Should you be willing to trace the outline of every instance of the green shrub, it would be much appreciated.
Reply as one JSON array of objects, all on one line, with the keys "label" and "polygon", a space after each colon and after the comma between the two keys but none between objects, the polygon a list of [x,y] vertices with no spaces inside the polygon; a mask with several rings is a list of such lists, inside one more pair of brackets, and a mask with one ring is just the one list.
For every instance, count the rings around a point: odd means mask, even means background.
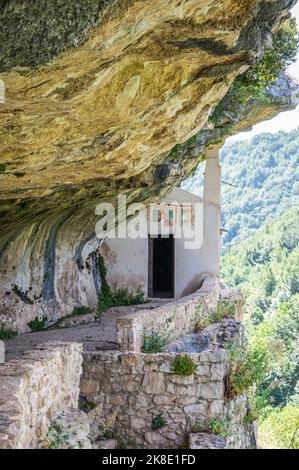
[{"label": "green shrub", "polygon": [[85,397],[81,396],[79,398],[79,409],[87,413],[91,411],[96,408],[97,405],[94,403],[86,399]]},{"label": "green shrub", "polygon": [[229,430],[230,420],[228,417],[223,417],[225,418],[221,419],[214,418],[209,421],[208,430],[211,434],[220,435],[224,437],[226,437],[229,435],[228,428]]},{"label": "green shrub", "polygon": [[266,370],[267,363],[266,362],[266,354],[260,350],[252,350],[246,345],[241,345],[229,344],[226,349],[228,354],[227,374],[225,381],[225,393],[227,398],[230,399],[240,395],[253,385],[260,382],[264,377]]},{"label": "green shrub", "polygon": [[162,352],[169,341],[168,335],[164,332],[159,329],[154,329],[154,328],[150,330],[145,332],[143,338],[143,343],[142,352],[150,354],[153,353],[158,353]]},{"label": "green shrub", "polygon": [[83,306],[79,306],[81,307],[75,307],[72,312],[70,316],[79,316],[91,313],[93,312],[93,309]]},{"label": "green shrub", "polygon": [[224,318],[235,318],[236,306],[234,303],[226,302],[220,302],[216,310],[206,313],[202,313],[202,310],[199,311],[197,321],[195,327],[195,332],[201,331],[207,327],[212,324],[221,322]]},{"label": "green shrub", "polygon": [[27,292],[23,292],[17,285],[14,285],[12,289],[12,290],[25,304],[32,305],[34,302],[30,299],[28,295],[28,290]]},{"label": "green shrub", "polygon": [[17,334],[18,333],[11,330],[0,330],[0,340],[5,341],[6,341],[16,336]]},{"label": "green shrub", "polygon": [[37,316],[33,321],[29,322],[28,325],[30,327],[31,331],[36,332],[44,330],[46,328],[47,318],[47,317],[42,318],[44,319],[39,319]]},{"label": "green shrub", "polygon": [[178,355],[175,359],[171,366],[171,370],[175,375],[189,376],[194,374],[196,370],[196,366],[191,358],[187,355]]},{"label": "green shrub", "polygon": [[167,424],[167,423],[164,417],[160,414],[156,416],[155,416],[152,421],[152,430],[159,430],[166,426]]},{"label": "green shrub", "polygon": [[70,437],[70,434],[67,433],[57,419],[56,421],[53,421],[48,431],[46,438],[46,448],[49,449],[59,449],[66,444]]},{"label": "green shrub", "polygon": [[98,265],[102,283],[101,293],[99,297],[97,312],[99,317],[107,310],[114,307],[122,306],[139,305],[147,303],[147,300],[144,299],[144,295],[141,291],[135,294],[129,293],[128,289],[125,288],[121,289],[117,289],[113,291],[106,280],[107,270],[105,264],[104,259],[100,254],[98,261]]},{"label": "green shrub", "polygon": [[266,419],[261,422],[259,432],[259,444],[262,449],[299,449],[299,406],[287,406],[286,408],[274,410]]},{"label": "green shrub", "polygon": [[273,36],[273,43],[272,48],[266,50],[263,59],[255,64],[244,74],[236,79],[229,91],[222,101],[218,104],[209,120],[217,125],[223,117],[225,110],[232,112],[236,112],[241,106],[245,106],[254,99],[260,99],[266,103],[269,102],[269,98],[265,95],[265,91],[270,84],[275,81],[288,66],[296,60],[299,43],[295,19],[291,19],[285,23],[283,27]]}]

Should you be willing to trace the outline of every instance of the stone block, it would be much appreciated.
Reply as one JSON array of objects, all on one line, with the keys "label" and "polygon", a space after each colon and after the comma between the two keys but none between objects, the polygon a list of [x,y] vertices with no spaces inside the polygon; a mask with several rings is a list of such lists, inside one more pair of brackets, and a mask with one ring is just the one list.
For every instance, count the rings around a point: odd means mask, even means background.
[{"label": "stone block", "polygon": [[142,388],[145,393],[154,394],[165,392],[164,391],[165,386],[164,381],[164,373],[152,372],[150,373],[146,373],[143,380],[142,384]]},{"label": "stone block", "polygon": [[211,380],[214,381],[220,381],[224,379],[225,373],[225,367],[224,363],[219,363],[215,364],[214,362],[211,367]]},{"label": "stone block", "polygon": [[97,448],[105,450],[105,449],[110,450],[110,449],[113,450],[117,448],[117,441],[114,439],[109,439],[105,440],[97,441],[93,447],[93,448],[97,449]]},{"label": "stone block", "polygon": [[224,413],[224,401],[220,400],[216,400],[212,402],[210,406],[210,413],[211,417],[215,417],[222,416]]},{"label": "stone block", "polygon": [[154,404],[159,406],[168,405],[173,405],[176,401],[176,396],[172,396],[170,395],[164,396],[158,395],[153,398],[153,402]]},{"label": "stone block", "polygon": [[224,437],[217,435],[213,435],[205,433],[191,433],[189,436],[189,449],[225,449],[226,447],[226,441]]},{"label": "stone block", "polygon": [[200,396],[204,399],[211,400],[215,399],[215,400],[219,399],[219,400],[223,399],[224,395],[224,386],[223,382],[206,382],[208,383],[204,383],[200,384]]},{"label": "stone block", "polygon": [[131,427],[136,430],[139,431],[145,430],[144,429],[146,425],[145,420],[140,418],[134,418],[132,419],[131,420]]}]

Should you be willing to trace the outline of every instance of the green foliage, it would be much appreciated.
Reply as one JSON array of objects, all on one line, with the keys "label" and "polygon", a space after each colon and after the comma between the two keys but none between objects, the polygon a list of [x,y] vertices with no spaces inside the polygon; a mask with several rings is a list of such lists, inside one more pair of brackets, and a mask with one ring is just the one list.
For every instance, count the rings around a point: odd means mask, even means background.
[{"label": "green foliage", "polygon": [[193,361],[191,357],[187,355],[177,355],[171,366],[171,370],[175,375],[189,376],[194,374],[196,370],[196,366]]},{"label": "green foliage", "polygon": [[75,307],[72,312],[70,316],[72,317],[79,316],[91,313],[93,313],[93,309],[83,306],[79,306],[81,307]]},{"label": "green foliage", "polygon": [[261,382],[265,373],[267,365],[267,359],[264,351],[252,349],[245,345],[229,344],[226,349],[228,354],[227,374],[225,382],[225,393],[227,398],[231,399],[243,393],[255,384]]},{"label": "green foliage", "polygon": [[12,290],[25,304],[32,305],[34,302],[30,299],[28,295],[28,290],[27,292],[23,292],[17,285],[14,285]]},{"label": "green foliage", "polygon": [[162,352],[169,341],[169,338],[167,334],[162,330],[157,328],[153,328],[145,332],[143,336],[143,343],[142,352],[150,354],[153,353],[158,353]]},{"label": "green foliage", "polygon": [[82,396],[80,396],[79,401],[79,409],[80,409],[86,413],[87,413],[95,409],[97,405],[89,400]]},{"label": "green foliage", "polygon": [[164,417],[160,414],[156,416],[155,416],[152,421],[152,430],[159,430],[163,428],[167,425],[167,422]]},{"label": "green foliage", "polygon": [[236,112],[240,110],[240,106],[246,106],[250,101],[259,99],[266,103],[270,101],[265,92],[269,85],[275,81],[290,64],[296,60],[299,42],[295,19],[291,19],[285,23],[281,29],[277,33],[273,35],[273,42],[272,47],[266,50],[262,59],[251,67],[246,73],[236,79],[226,96],[222,100],[215,109],[210,119],[216,125],[221,122],[225,111]]},{"label": "green foliage", "polygon": [[[222,236],[224,253],[231,250],[233,246],[256,234],[257,230],[266,222],[272,223],[277,220],[293,207],[299,206],[299,128],[289,133],[281,132],[274,134],[262,134],[255,136],[251,141],[227,142],[221,151],[221,156],[223,180],[236,186],[222,185],[222,226],[229,231]],[[183,189],[202,195],[204,165],[200,164],[195,175],[184,182]],[[265,245],[263,254],[257,246],[250,253],[250,263],[248,269],[258,261],[263,264],[271,255],[272,243],[268,249]],[[292,251],[292,246],[296,241],[295,226],[286,229],[281,243],[288,251]],[[230,279],[233,278],[234,283],[242,281],[237,270],[230,264]],[[293,281],[293,289],[299,286],[298,276]],[[238,255],[243,257],[241,250]],[[270,225],[267,231],[272,231]],[[258,259],[261,253],[262,258]]]},{"label": "green foliage", "polygon": [[1,329],[0,332],[0,340],[5,341],[11,339],[17,335],[17,332],[15,332],[11,330],[7,330]]},{"label": "green foliage", "polygon": [[274,410],[266,419],[262,421],[259,431],[259,443],[262,448],[273,449],[299,449],[299,406],[287,406],[286,408]]},{"label": "green foliage", "polygon": [[46,438],[46,448],[49,449],[60,449],[61,447],[65,446],[68,441],[70,437],[69,433],[65,432],[64,428],[57,419],[53,421],[48,431]]},{"label": "green foliage", "polygon": [[215,323],[218,323],[222,321],[226,318],[235,318],[235,311],[236,307],[233,303],[225,302],[224,301],[219,303],[217,309],[209,312],[203,312],[200,308],[197,315],[197,319],[195,327],[195,332],[198,332]]},{"label": "green foliage", "polygon": [[229,432],[230,420],[228,417],[223,417],[225,418],[221,419],[214,418],[209,421],[208,430],[211,434],[220,435],[224,437],[228,437],[229,436]]},{"label": "green foliage", "polygon": [[36,332],[46,329],[47,319],[47,317],[42,318],[44,319],[39,319],[37,316],[33,321],[29,322],[28,325],[30,327],[31,331]]},{"label": "green foliage", "polygon": [[135,294],[130,293],[127,288],[112,290],[106,279],[107,271],[104,260],[104,259],[100,254],[98,261],[98,265],[102,283],[101,293],[99,297],[97,312],[99,317],[107,310],[113,307],[135,305],[139,305],[147,303],[147,300],[144,299],[144,295],[141,291]]},{"label": "green foliage", "polygon": [[273,35],[273,43],[271,48],[267,49],[262,60],[249,69],[245,76],[245,83],[251,84],[258,87],[265,87],[279,77],[284,70],[296,60],[299,44],[296,20],[294,19],[289,19],[277,33]]}]

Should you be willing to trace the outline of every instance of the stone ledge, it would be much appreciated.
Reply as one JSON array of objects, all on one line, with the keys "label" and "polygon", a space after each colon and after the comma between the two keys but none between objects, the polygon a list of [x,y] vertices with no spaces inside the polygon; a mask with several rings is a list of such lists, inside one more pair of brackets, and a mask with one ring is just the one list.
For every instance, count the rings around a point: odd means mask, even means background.
[{"label": "stone ledge", "polygon": [[202,315],[208,314],[211,310],[216,309],[220,298],[220,287],[218,278],[210,276],[206,278],[200,290],[195,293],[181,299],[176,300],[150,311],[146,310],[140,310],[124,317],[119,317],[116,321],[116,341],[121,351],[129,351],[140,352],[143,344],[143,336],[145,331],[157,328],[161,328],[169,338],[169,341],[175,341],[178,337],[188,333],[193,332],[199,312]]}]

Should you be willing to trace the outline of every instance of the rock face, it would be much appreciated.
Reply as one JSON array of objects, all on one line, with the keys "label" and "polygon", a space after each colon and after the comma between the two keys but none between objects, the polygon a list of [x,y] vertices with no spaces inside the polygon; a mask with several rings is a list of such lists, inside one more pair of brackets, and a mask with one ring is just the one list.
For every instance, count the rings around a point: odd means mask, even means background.
[{"label": "rock face", "polygon": [[[296,0],[203,0],[125,0],[86,1],[50,0],[45,8],[42,2],[13,0],[0,3],[1,36],[0,75],[6,86],[6,102],[0,106],[0,210],[1,216],[0,261],[1,282],[0,291],[0,325],[21,331],[37,314],[53,319],[69,313],[75,305],[95,306],[101,286],[97,264],[98,240],[94,237],[95,207],[101,201],[114,201],[118,194],[125,193],[130,201],[150,201],[166,192],[194,170],[201,159],[206,144],[218,140],[222,130],[206,126],[207,119],[218,102],[226,93],[236,76],[244,71],[254,59],[260,57],[271,36],[271,31],[286,15]],[[274,102],[267,111],[249,113],[248,125],[294,104],[289,80],[289,93]],[[177,151],[176,144],[190,143]],[[236,131],[244,124],[235,123]]]}]

